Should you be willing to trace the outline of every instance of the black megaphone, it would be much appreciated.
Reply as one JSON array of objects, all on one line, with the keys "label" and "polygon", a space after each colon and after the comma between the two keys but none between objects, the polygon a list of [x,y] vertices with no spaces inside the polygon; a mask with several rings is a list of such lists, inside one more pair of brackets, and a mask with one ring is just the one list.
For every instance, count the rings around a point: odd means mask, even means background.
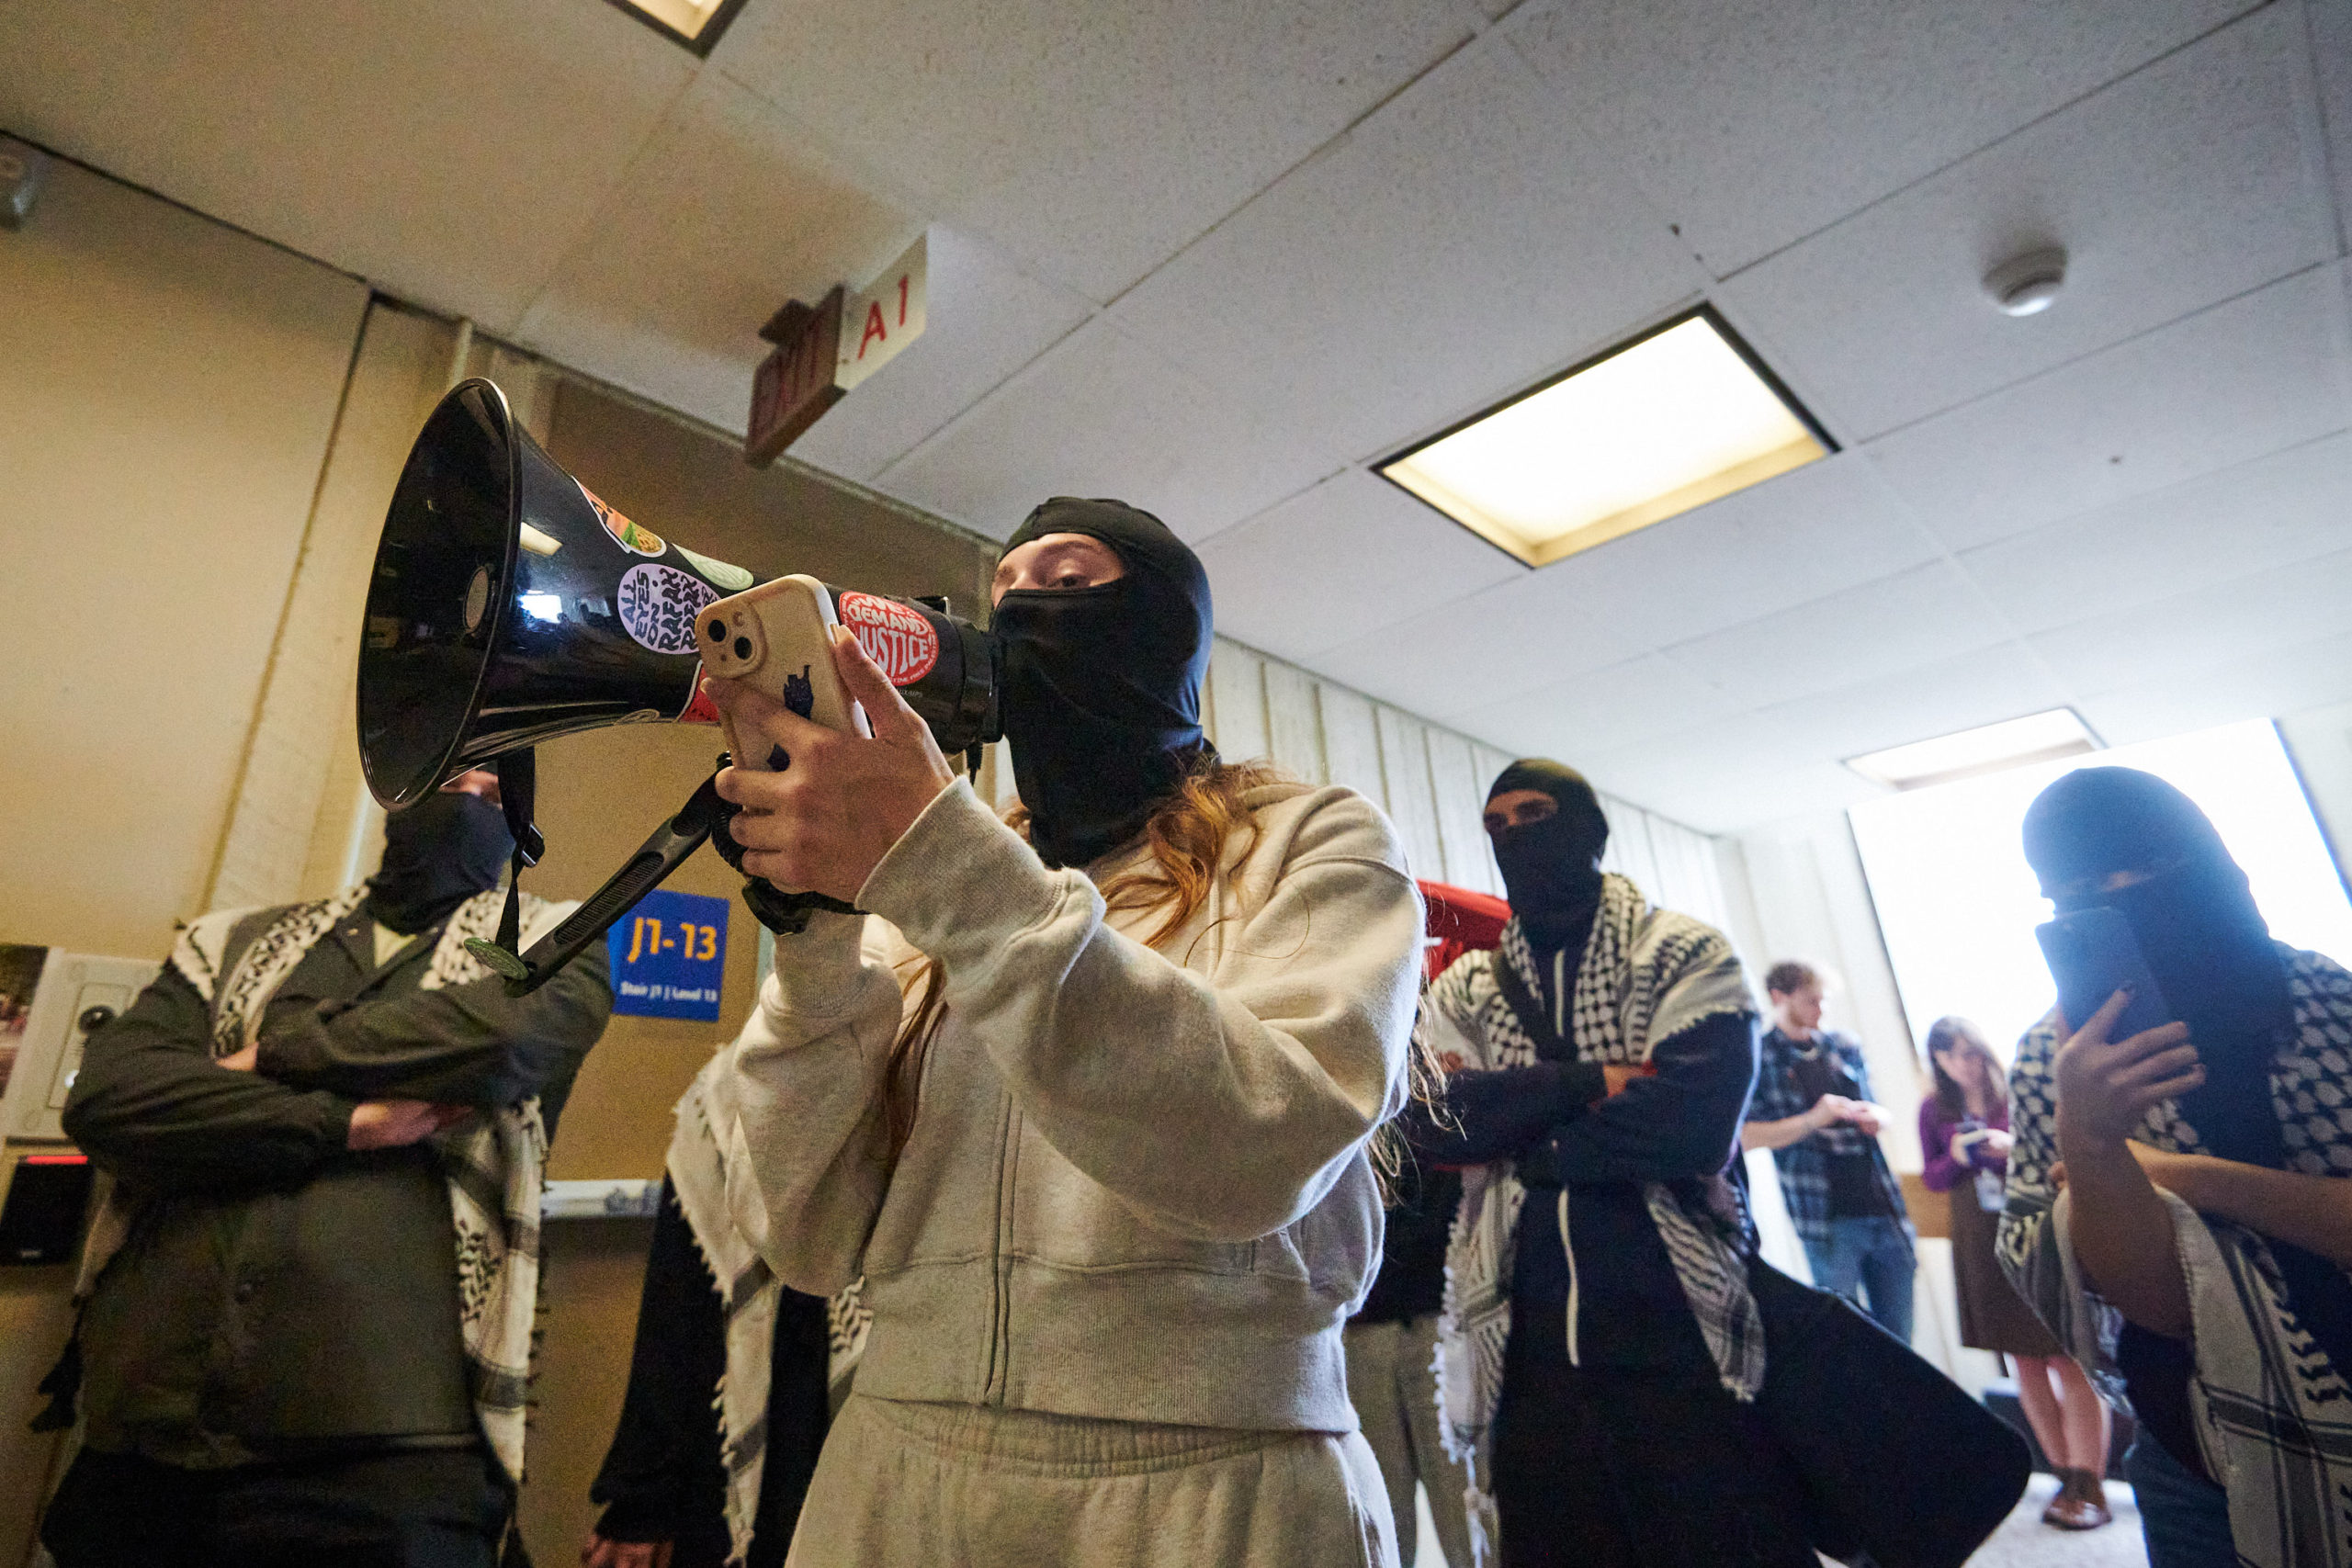
[{"label": "black megaphone", "polygon": [[[361,764],[372,795],[390,810],[413,804],[469,768],[496,766],[519,871],[542,852],[533,818],[531,746],[557,736],[627,722],[716,722],[718,715],[699,691],[698,618],[716,603],[755,585],[752,572],[670,541],[616,512],[560,467],[514,419],[500,388],[480,378],[457,385],[429,416],[404,465],[379,541],[365,609],[356,702]],[[939,602],[914,602],[830,590],[852,626],[947,752],[970,752],[999,737],[995,642]],[[498,942],[474,951],[520,989],[534,988],[596,938],[699,846],[725,809],[708,781],[602,888],[527,954],[515,954],[518,906],[511,892]],[[932,656],[910,660],[902,653],[910,628]]]}]

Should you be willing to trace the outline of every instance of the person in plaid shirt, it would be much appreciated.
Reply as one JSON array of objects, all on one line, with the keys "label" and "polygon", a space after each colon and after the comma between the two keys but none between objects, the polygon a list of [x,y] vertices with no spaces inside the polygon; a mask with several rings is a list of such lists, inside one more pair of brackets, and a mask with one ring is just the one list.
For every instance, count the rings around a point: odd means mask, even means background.
[{"label": "person in plaid shirt", "polygon": [[1774,1024],[1760,1039],[1760,1069],[1742,1135],[1744,1148],[1771,1148],[1795,1231],[1803,1241],[1816,1284],[1853,1301],[1898,1339],[1909,1342],[1913,1316],[1914,1235],[1900,1188],[1876,1139],[1887,1112],[1872,1101],[1861,1047],[1849,1037],[1819,1029],[1824,985],[1818,972],[1800,961],[1777,963],[1767,974],[1766,986]]}]

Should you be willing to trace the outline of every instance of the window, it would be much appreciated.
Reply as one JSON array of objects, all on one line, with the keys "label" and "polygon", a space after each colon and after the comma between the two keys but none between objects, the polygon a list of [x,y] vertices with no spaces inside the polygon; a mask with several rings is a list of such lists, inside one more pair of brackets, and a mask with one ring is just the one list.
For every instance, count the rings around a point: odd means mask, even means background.
[{"label": "window", "polygon": [[2033,931],[2052,914],[2021,852],[2020,829],[2026,808],[2041,789],[2066,772],[2085,766],[2127,765],[2156,774],[2183,790],[2208,814],[2249,879],[2275,938],[2352,963],[2352,905],[2284,745],[2269,721],[2249,722],[1877,798],[1849,808],[1851,827],[1908,1021],[1919,1040],[1937,1018],[1954,1013],[1973,1019],[2006,1061],[2018,1037],[2052,1006],[2053,987]]}]

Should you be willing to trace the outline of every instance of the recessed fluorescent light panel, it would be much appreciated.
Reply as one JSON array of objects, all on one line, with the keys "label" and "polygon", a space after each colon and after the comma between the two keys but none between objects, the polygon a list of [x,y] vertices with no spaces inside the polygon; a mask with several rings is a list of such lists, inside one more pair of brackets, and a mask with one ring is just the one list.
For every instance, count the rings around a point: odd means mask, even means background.
[{"label": "recessed fluorescent light panel", "polygon": [[1378,466],[1379,473],[1532,568],[1545,566],[1818,459],[1838,449],[1818,424],[1712,309],[1703,308],[1615,348]]},{"label": "recessed fluorescent light panel", "polygon": [[699,55],[707,56],[746,0],[609,0],[613,5]]},{"label": "recessed fluorescent light panel", "polygon": [[2060,708],[1848,759],[1847,765],[1871,781],[1902,789],[1918,788],[2098,750],[2098,740],[2071,708]]}]

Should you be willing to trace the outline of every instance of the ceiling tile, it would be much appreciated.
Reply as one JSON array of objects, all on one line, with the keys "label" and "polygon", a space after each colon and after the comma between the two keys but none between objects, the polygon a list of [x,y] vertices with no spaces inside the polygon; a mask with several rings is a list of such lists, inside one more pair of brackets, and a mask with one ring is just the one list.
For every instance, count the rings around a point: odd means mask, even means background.
[{"label": "ceiling tile", "polygon": [[2341,264],[2316,267],[1879,439],[1867,449],[1894,488],[1947,545],[1964,548],[2139,495],[2352,425],[2352,359]]},{"label": "ceiling tile", "polygon": [[1283,441],[1281,434],[1248,418],[1208,387],[1097,317],[1066,338],[964,415],[878,476],[877,487],[993,537],[1005,538],[1035,504],[1053,495],[1114,496],[1153,512],[1187,540],[1204,537],[1317,482],[1339,465]]},{"label": "ceiling tile", "polygon": [[1209,537],[1198,547],[1215,592],[1219,631],[1261,649],[1295,661],[1371,629],[1524,574],[1521,565],[1381,479],[1350,468],[1253,519]]},{"label": "ceiling tile", "polygon": [[1950,562],[1939,561],[1672,647],[1665,653],[1674,665],[1752,708],[1850,685],[1859,679],[1908,669],[1998,643],[2010,635],[1978,588]]},{"label": "ceiling tile", "polygon": [[1580,0],[1533,13],[1513,31],[1521,50],[1554,81],[1718,275],[1725,275],[1950,164],[2253,7],[2254,0],[1957,0],[1937,5],[1891,5],[1873,0]]},{"label": "ceiling tile", "polygon": [[733,432],[745,428],[754,368],[769,349],[757,330],[787,299],[818,299],[837,282],[861,284],[894,260],[922,228],[908,212],[873,198],[765,102],[717,73],[706,73],[668,117],[517,330],[517,339],[551,357]]},{"label": "ceiling tile", "polygon": [[2336,434],[2092,513],[1964,552],[1958,558],[2005,615],[2023,632],[2045,630],[2211,588],[2264,570],[2328,555],[2352,546],[2352,435]]},{"label": "ceiling tile", "polygon": [[1323,673],[1417,712],[1430,714],[1459,707],[1470,690],[1496,701],[1923,563],[1939,551],[1862,459],[1843,456],[1812,464],[1709,505],[1316,655],[1309,662]]},{"label": "ceiling tile", "polygon": [[2026,647],[2013,641],[1907,671],[1876,675],[1839,689],[1758,710],[1753,716],[1774,728],[1780,759],[1791,763],[1831,761],[2064,705],[2068,694]]},{"label": "ceiling tile", "polygon": [[435,309],[469,315],[492,331],[510,332],[694,72],[694,58],[609,6],[545,0],[487,6],[460,0],[327,6],[286,0],[220,6],[188,0],[151,0],[108,8],[102,20],[82,7],[34,5],[0,11],[0,98],[11,130]]},{"label": "ceiling tile", "polygon": [[1584,772],[1599,789],[1705,832],[1726,832],[1807,811],[1833,808],[1878,793],[1876,787],[1834,762],[1791,761],[1782,746],[1783,737],[1763,721],[1742,715],[1606,751],[1561,758]]},{"label": "ceiling tile", "polygon": [[869,166],[886,187],[912,191],[938,218],[987,234],[1013,254],[1035,259],[1097,300],[1109,300],[1463,42],[1470,29],[1453,0],[1308,0],[1280,6],[1229,0],[1168,6],[1103,6],[1085,0],[1012,0],[979,6],[951,0],[871,0],[867,5],[770,0],[738,17],[713,61]]},{"label": "ceiling tile", "polygon": [[1323,155],[1301,166],[1132,291],[1113,311],[1121,326],[1295,434],[1351,458],[1368,458],[1475,411],[1611,343],[1631,328],[1697,297],[1704,279],[1666,228],[1576,130],[1558,100],[1510,49],[1492,38],[1456,55],[1392,100]]},{"label": "ceiling tile", "polygon": [[[2305,144],[2298,97],[2303,35],[2299,8],[2273,6],[1745,271],[1722,287],[1769,355],[1794,370],[1842,435],[1864,440],[2316,264],[2335,254],[2331,210]],[[1980,279],[1989,266],[2036,245],[2062,243],[2070,254],[2066,288],[2051,310],[2021,320],[2002,315],[1982,293]]]},{"label": "ceiling tile", "polygon": [[1520,755],[1547,755],[1563,761],[1609,752],[1646,739],[1672,734],[1737,713],[1737,705],[1721,692],[1656,655],[1646,655],[1497,703],[1449,710],[1439,716],[1448,724]]},{"label": "ceiling tile", "polygon": [[1091,309],[1080,296],[1021,269],[984,240],[934,224],[928,236],[927,320],[922,336],[829,412],[790,449],[793,456],[831,472],[866,482],[1083,321]]},{"label": "ceiling tile", "polygon": [[2033,636],[2029,642],[2068,686],[2078,693],[2102,693],[2199,672],[2300,643],[2343,624],[2345,605],[2352,604],[2352,547],[2335,554],[2207,586],[2159,602],[2096,617]]},{"label": "ceiling tile", "polygon": [[2077,705],[2084,716],[2110,746],[2160,739],[2249,718],[2287,716],[2332,704],[2352,701],[2352,634],[2339,633],[2290,646],[2267,649],[2187,677],[2170,676],[2082,699]]}]

